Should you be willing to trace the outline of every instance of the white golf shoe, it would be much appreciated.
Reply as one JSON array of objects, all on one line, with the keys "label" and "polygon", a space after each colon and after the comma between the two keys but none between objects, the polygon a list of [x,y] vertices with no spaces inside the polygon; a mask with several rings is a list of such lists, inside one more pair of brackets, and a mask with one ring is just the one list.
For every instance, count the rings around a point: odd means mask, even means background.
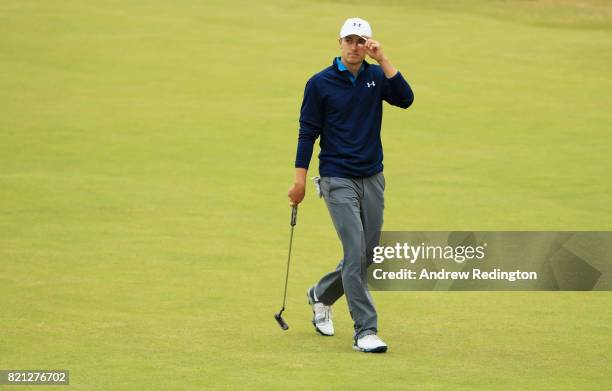
[{"label": "white golf shoe", "polygon": [[373,334],[369,334],[362,337],[354,341],[353,349],[363,352],[376,353],[382,353],[387,351],[388,347],[386,343],[380,339],[377,335]]},{"label": "white golf shoe", "polygon": [[310,288],[307,293],[308,301],[312,308],[313,314],[313,318],[312,323],[318,333],[324,336],[334,336],[334,328],[332,319],[332,315],[331,306],[324,305],[324,304],[315,300],[314,293],[314,288]]}]

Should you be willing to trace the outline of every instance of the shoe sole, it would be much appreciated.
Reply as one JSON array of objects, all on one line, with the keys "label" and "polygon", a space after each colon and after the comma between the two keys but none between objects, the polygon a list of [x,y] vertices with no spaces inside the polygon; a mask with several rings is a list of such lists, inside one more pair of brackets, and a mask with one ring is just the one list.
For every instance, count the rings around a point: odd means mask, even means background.
[{"label": "shoe sole", "polygon": [[386,346],[382,346],[372,349],[363,349],[357,346],[358,345],[353,345],[353,348],[354,350],[366,353],[383,353],[387,351],[388,347]]},{"label": "shoe sole", "polygon": [[313,325],[317,333],[322,336],[329,337],[334,336],[334,334],[326,334],[321,331],[316,325],[316,324],[313,323]]},{"label": "shoe sole", "polygon": [[[313,327],[314,325],[315,330],[318,334],[322,336],[329,337],[334,336],[334,334],[328,334],[324,333],[317,327],[315,322],[313,321],[312,320]],[[311,298],[309,292],[310,292],[310,288],[307,292],[308,305],[309,304],[312,308],[313,304],[311,301]],[[314,309],[313,311],[313,318],[314,316]]]}]

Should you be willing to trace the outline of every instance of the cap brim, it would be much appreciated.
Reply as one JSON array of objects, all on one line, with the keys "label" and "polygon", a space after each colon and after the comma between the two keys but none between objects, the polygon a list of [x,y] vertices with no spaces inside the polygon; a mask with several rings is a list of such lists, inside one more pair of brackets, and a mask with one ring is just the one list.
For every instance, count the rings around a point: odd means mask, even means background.
[{"label": "cap brim", "polygon": [[362,38],[366,39],[370,39],[371,37],[364,35],[362,35],[354,33],[350,33],[342,35],[341,34],[340,38],[344,38],[348,36],[354,35],[359,37]]}]

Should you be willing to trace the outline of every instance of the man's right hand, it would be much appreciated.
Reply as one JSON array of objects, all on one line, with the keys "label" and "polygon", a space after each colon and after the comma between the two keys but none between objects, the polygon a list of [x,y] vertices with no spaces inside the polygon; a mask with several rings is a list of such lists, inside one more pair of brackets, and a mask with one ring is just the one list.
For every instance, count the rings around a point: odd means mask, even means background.
[{"label": "man's right hand", "polygon": [[288,192],[289,201],[289,205],[292,207],[300,203],[301,203],[304,198],[305,194],[305,182],[295,182],[291,187]]}]

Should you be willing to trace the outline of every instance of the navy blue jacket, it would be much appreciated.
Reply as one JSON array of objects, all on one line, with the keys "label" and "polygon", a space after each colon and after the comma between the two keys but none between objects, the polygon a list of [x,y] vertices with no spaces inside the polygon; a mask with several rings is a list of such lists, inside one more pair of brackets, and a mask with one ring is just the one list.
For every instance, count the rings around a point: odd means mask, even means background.
[{"label": "navy blue jacket", "polygon": [[321,176],[352,178],[365,177],[377,174],[383,170],[383,153],[380,135],[382,116],[382,100],[399,107],[408,108],[415,99],[411,88],[399,72],[393,77],[387,80],[380,66],[364,62],[364,70],[358,74],[354,86],[348,76],[348,71],[340,71],[335,59],[333,64],[309,79],[306,85],[301,110],[297,153],[295,167],[308,168],[312,156],[314,141],[320,136],[319,172]]}]

